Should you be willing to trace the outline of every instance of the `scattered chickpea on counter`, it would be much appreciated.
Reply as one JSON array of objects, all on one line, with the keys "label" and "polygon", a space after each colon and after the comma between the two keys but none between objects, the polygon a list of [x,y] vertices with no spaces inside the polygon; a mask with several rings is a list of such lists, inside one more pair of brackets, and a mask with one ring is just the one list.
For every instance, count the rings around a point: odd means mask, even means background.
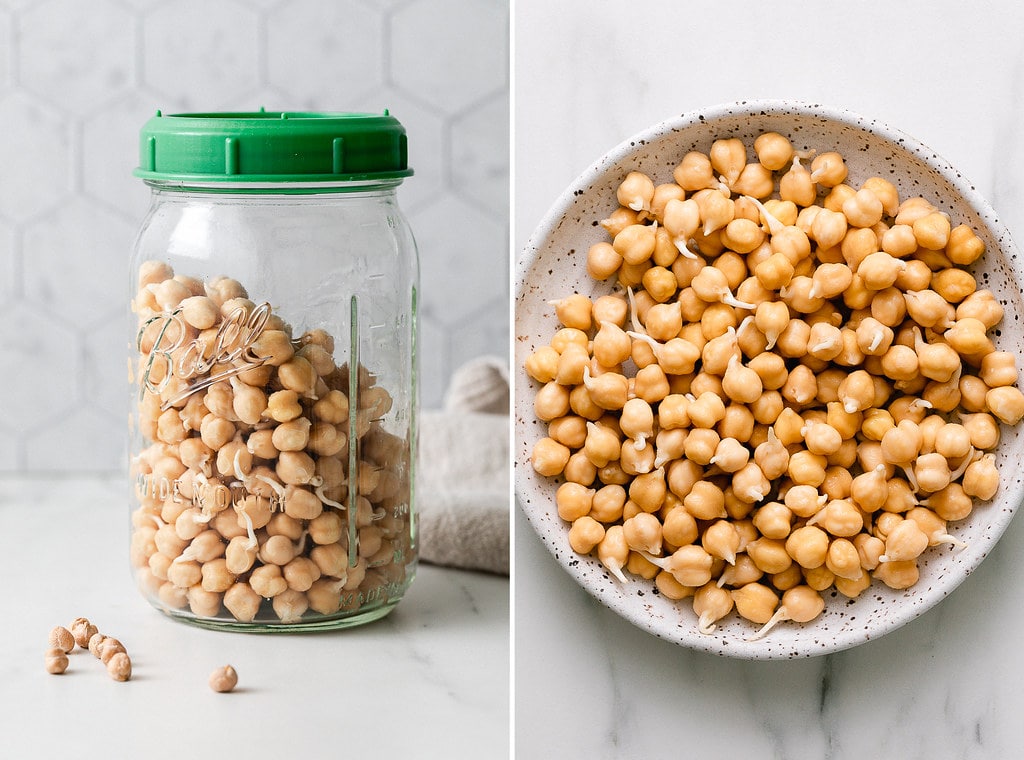
[{"label": "scattered chickpea on counter", "polygon": [[45,664],[47,672],[53,674],[63,674],[69,666],[70,661],[67,654],[73,651],[76,645],[83,650],[87,650],[103,663],[111,677],[118,681],[128,681],[131,677],[131,662],[123,645],[118,640],[100,633],[97,627],[86,618],[79,617],[74,619],[68,627],[56,626],[49,632],[48,641],[50,647],[45,654]]},{"label": "scattered chickpea on counter", "polygon": [[219,693],[226,693],[231,691],[236,687],[238,680],[238,674],[230,664],[216,669],[212,672],[209,678],[209,685],[212,690]]},{"label": "scattered chickpea on counter", "polygon": [[67,669],[69,665],[69,659],[66,652],[61,647],[52,647],[46,650],[45,657],[45,666],[48,673],[56,675],[63,674]]},{"label": "scattered chickpea on counter", "polygon": [[699,631],[709,635],[730,612],[760,627],[753,640],[783,621],[810,622],[823,612],[828,590],[854,599],[877,580],[894,589],[911,588],[919,579],[918,559],[933,545],[964,545],[946,529],[997,493],[1000,479],[992,451],[1000,441],[1000,425],[1018,425],[1024,414],[1015,355],[997,349],[990,334],[1003,318],[1003,306],[966,271],[985,251],[977,234],[922,197],[900,198],[896,185],[879,176],[852,186],[841,154],[797,149],[787,137],[770,131],[753,141],[753,155],[738,138],[716,139],[707,153],[688,152],[664,185],[639,171],[628,172],[617,189],[618,208],[600,223],[611,237],[587,251],[586,270],[597,281],[616,278],[617,291],[592,299],[580,292],[552,302],[561,329],[527,358],[524,369],[537,386],[533,409],[548,431],[533,446],[531,465],[543,477],[561,478],[554,500],[574,552],[595,556],[620,583],[635,575],[651,581],[668,600],[691,599]]}]

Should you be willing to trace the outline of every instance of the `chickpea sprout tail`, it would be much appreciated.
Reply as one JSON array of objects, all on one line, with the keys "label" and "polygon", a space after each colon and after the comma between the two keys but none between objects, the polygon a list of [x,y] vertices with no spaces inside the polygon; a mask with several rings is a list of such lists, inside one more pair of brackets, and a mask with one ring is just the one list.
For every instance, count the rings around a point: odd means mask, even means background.
[{"label": "chickpea sprout tail", "polygon": [[559,328],[525,360],[525,371],[535,384],[534,413],[548,429],[532,446],[531,465],[540,476],[559,480],[553,501],[574,553],[595,556],[617,583],[650,582],[668,600],[691,601],[697,631],[710,635],[731,612],[754,626],[746,638],[757,641],[781,622],[809,623],[824,612],[826,594],[855,599],[876,581],[899,591],[919,582],[921,556],[941,544],[963,549],[950,524],[965,520],[1000,488],[995,454],[1003,425],[1016,426],[1024,415],[1015,354],[997,348],[990,334],[1003,318],[1003,305],[966,269],[986,251],[982,238],[924,197],[901,197],[895,184],[876,175],[853,187],[844,157],[832,150],[798,149],[786,136],[765,131],[748,146],[738,138],[715,138],[708,152],[688,151],[662,185],[640,171],[629,171],[615,190],[618,207],[599,223],[610,237],[586,251],[586,269],[593,281],[614,281],[614,292],[593,299],[576,292],[551,302]]}]

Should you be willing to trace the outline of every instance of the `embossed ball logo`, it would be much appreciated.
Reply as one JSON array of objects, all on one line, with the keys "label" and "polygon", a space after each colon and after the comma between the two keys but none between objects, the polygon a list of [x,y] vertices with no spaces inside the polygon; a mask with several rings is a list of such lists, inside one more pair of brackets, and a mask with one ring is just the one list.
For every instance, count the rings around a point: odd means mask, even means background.
[{"label": "embossed ball logo", "polygon": [[211,341],[198,337],[187,342],[188,328],[181,316],[181,308],[158,314],[143,322],[137,335],[136,344],[140,353],[147,354],[143,349],[146,336],[155,333],[155,341],[149,352],[140,381],[140,401],[147,391],[158,396],[164,391],[173,376],[186,380],[197,377],[201,378],[165,400],[161,406],[162,411],[168,409],[188,397],[218,382],[263,365],[270,357],[260,357],[253,352],[253,346],[265,328],[271,314],[271,305],[265,301],[248,312],[240,306],[224,319]]}]

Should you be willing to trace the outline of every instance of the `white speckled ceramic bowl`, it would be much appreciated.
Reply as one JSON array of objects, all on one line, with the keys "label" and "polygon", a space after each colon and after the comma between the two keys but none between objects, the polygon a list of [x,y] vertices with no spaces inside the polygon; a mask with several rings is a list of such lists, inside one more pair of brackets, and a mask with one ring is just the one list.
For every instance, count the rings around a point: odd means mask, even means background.
[{"label": "white speckled ceramic bowl", "polygon": [[738,658],[775,659],[806,657],[837,651],[877,638],[914,619],[948,595],[980,564],[1004,531],[1024,495],[1024,440],[1019,429],[1005,429],[996,457],[1003,477],[1000,489],[993,501],[978,505],[970,518],[950,527],[969,546],[959,552],[947,546],[931,548],[922,556],[920,582],[906,591],[892,591],[877,581],[855,601],[833,592],[826,594],[826,612],[809,624],[783,623],[760,641],[747,641],[755,627],[731,613],[710,636],[698,633],[689,600],[674,603],[656,593],[653,583],[638,578],[625,585],[615,581],[594,557],[577,556],[567,545],[567,524],[558,517],[553,503],[558,481],[537,476],[530,464],[530,451],[547,427],[534,417],[532,403],[536,387],[521,368],[529,353],[548,342],[558,325],[548,301],[576,291],[595,296],[611,291],[611,283],[596,283],[586,273],[585,258],[589,246],[608,237],[598,223],[616,207],[615,188],[628,171],[635,168],[650,174],[656,183],[671,181],[672,170],[687,150],[708,150],[715,137],[739,137],[749,146],[757,135],[771,129],[789,137],[797,147],[839,151],[849,164],[849,183],[855,186],[871,175],[883,176],[898,185],[902,196],[922,195],[950,214],[954,225],[965,222],[983,238],[988,251],[972,270],[981,287],[991,289],[1006,307],[1006,315],[998,330],[997,346],[1024,356],[1024,333],[1018,316],[1024,312],[1020,283],[1024,282],[1018,252],[994,211],[957,170],[918,141],[887,126],[840,109],[782,101],[738,103],[686,114],[656,125],[609,151],[567,188],[537,228],[519,262],[516,293],[516,488],[518,504],[545,545],[569,574],[595,598],[643,630],[686,647]]}]

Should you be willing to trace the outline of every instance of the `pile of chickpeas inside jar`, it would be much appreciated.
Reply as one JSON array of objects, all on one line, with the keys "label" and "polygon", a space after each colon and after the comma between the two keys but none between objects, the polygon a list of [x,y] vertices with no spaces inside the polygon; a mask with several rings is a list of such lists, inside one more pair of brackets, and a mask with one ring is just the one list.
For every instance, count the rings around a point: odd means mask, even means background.
[{"label": "pile of chickpeas inside jar", "polygon": [[366,367],[335,363],[335,338],[320,328],[298,333],[267,302],[255,303],[241,282],[225,276],[205,281],[175,272],[165,262],[151,261],[142,264],[133,308],[138,317],[137,356],[132,375],[138,393],[135,420],[141,445],[132,460],[133,486],[139,505],[132,515],[131,559],[139,584],[158,607],[198,619],[291,625],[381,607],[400,594],[410,579],[410,445],[408,439],[387,431],[383,423],[393,399]]},{"label": "pile of chickpeas inside jar", "polygon": [[840,153],[797,149],[785,136],[767,131],[748,146],[735,137],[715,139],[707,152],[687,152],[663,185],[639,171],[628,172],[617,189],[618,208],[600,223],[611,239],[593,245],[586,255],[589,276],[616,286],[596,299],[574,292],[551,304],[561,327],[526,359],[525,370],[536,385],[534,412],[548,430],[533,446],[531,464],[538,474],[560,481],[553,498],[574,552],[595,555],[617,582],[652,581],[663,598],[691,602],[698,631],[709,635],[732,612],[752,624],[751,640],[783,621],[810,622],[823,612],[828,593],[856,599],[876,580],[893,589],[907,589],[919,581],[919,558],[937,544],[964,545],[950,530],[1000,487],[994,453],[1004,425],[1016,425],[1024,415],[1014,354],[998,350],[990,334],[1003,318],[1003,307],[967,270],[985,251],[983,240],[924,197],[901,197],[895,184],[876,175],[854,187]]}]

